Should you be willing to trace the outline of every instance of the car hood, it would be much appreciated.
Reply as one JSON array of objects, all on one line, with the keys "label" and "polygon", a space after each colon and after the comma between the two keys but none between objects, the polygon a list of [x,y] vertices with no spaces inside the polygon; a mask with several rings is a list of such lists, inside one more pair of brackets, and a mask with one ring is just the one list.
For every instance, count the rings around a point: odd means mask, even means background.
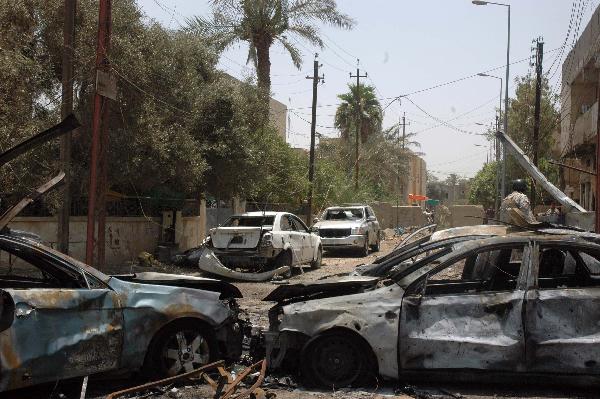
[{"label": "car hood", "polygon": [[237,298],[242,298],[242,294],[238,288],[230,283],[214,279],[193,276],[152,272],[137,273],[124,275],[116,275],[110,276],[120,280],[145,284],[159,285],[197,289],[206,291],[217,292],[221,294],[220,299]]},{"label": "car hood", "polygon": [[334,220],[328,221],[321,221],[313,225],[319,229],[324,228],[339,228],[341,229],[346,228],[350,228],[359,226],[364,223],[364,220],[347,221],[343,220],[339,221]]},{"label": "car hood", "polygon": [[309,284],[302,283],[289,285],[283,285],[277,288],[264,298],[263,301],[272,301],[280,303],[291,303],[315,299],[326,298],[351,294],[362,292],[367,288],[374,287],[379,279],[377,277],[361,276],[348,276],[340,279],[329,279]]}]

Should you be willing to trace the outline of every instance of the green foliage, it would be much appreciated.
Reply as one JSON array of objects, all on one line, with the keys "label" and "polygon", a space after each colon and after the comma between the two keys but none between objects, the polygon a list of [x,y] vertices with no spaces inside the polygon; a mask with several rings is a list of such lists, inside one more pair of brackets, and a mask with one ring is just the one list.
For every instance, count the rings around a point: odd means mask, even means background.
[{"label": "green foliage", "polygon": [[[515,78],[516,86],[516,97],[509,100],[508,123],[508,134],[515,142],[532,160],[533,150],[532,140],[533,134],[535,95],[535,77],[529,76]],[[552,158],[552,149],[554,144],[553,131],[558,128],[560,116],[557,107],[558,96],[553,93],[546,78],[544,76],[542,87],[539,140],[538,151],[538,167],[553,184],[558,182],[558,168],[547,161]],[[487,201],[493,197],[495,189],[495,175],[488,173],[483,173],[486,166],[474,178],[479,180],[479,191],[476,197],[471,194],[471,203],[484,203],[476,201]],[[506,178],[508,186],[511,180],[528,177],[526,173],[510,155],[507,159]],[[543,190],[536,190],[537,203],[548,200],[547,195]],[[491,180],[486,182],[481,181],[484,177]],[[483,190],[489,190],[485,194]]]},{"label": "green foliage", "polygon": [[484,206],[484,208],[493,207],[495,203],[496,183],[496,175],[498,166],[498,162],[489,162],[484,165],[482,169],[477,172],[476,176],[472,179],[469,196],[469,203],[474,204],[480,204]]},{"label": "green foliage", "polygon": [[381,132],[383,117],[383,111],[375,93],[375,89],[373,86],[363,85],[358,85],[348,84],[349,92],[338,95],[341,102],[336,111],[334,122],[334,126],[340,130],[342,139],[354,142],[356,135],[357,124],[360,120],[361,134],[361,142],[366,143],[370,137]]},{"label": "green foliage", "polygon": [[208,38],[213,46],[220,52],[238,42],[244,41],[249,44],[248,62],[252,62],[257,69],[258,85],[268,93],[270,89],[270,47],[278,41],[290,56],[295,66],[300,69],[302,62],[301,52],[296,45],[295,36],[321,48],[324,46],[315,22],[319,21],[332,26],[348,29],[353,28],[354,20],[339,11],[335,0],[213,0],[212,5],[212,18],[195,17],[189,21],[190,29]]},{"label": "green foliage", "polygon": [[[290,149],[263,117],[261,95],[251,84],[239,82],[216,69],[218,54],[195,32],[168,30],[143,15],[134,0],[113,1],[113,32],[109,58],[118,82],[118,100],[109,102],[109,183],[112,190],[132,195],[150,195],[167,192],[172,198],[195,197],[206,194],[227,198],[237,195],[260,200],[268,196],[278,201],[297,199],[306,187],[306,169],[300,156]],[[0,149],[5,149],[59,121],[62,42],[62,0],[17,0],[9,7],[0,7]],[[75,112],[84,125],[73,137],[73,197],[87,195],[92,104],[94,91],[94,67],[97,29],[97,0],[79,0],[77,7],[75,58]],[[13,161],[0,171],[0,177],[5,195],[21,196],[57,170],[58,146],[56,142]]]}]

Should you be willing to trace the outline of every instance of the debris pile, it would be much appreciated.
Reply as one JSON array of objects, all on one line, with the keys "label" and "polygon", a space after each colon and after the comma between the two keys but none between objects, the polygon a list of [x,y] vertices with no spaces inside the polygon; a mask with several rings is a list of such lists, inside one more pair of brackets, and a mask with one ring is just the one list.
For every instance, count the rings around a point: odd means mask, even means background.
[{"label": "debris pile", "polygon": [[224,367],[224,361],[215,362],[186,373],[115,392],[108,395],[106,399],[128,398],[129,399],[142,397],[146,398],[158,395],[176,398],[181,397],[181,389],[173,385],[187,381],[199,385],[205,383],[212,391],[211,396],[216,399],[275,399],[275,394],[260,387],[265,380],[266,366],[266,359],[253,364],[249,367],[238,369],[234,367],[229,371]]}]

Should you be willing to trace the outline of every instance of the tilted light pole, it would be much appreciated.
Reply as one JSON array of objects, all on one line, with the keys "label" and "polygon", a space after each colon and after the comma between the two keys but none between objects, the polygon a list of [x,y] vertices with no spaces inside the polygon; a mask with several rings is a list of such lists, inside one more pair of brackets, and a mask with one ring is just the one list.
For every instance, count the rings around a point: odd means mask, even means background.
[{"label": "tilted light pole", "polygon": [[[500,204],[504,194],[504,186],[501,192],[501,176],[504,176],[504,167],[501,172],[497,167],[496,191],[495,202],[494,200],[495,211],[498,212]],[[499,110],[499,115],[502,115],[502,101],[503,79],[500,77],[483,73],[476,74],[481,77],[485,77],[492,78],[500,80]],[[494,138],[495,142],[496,156],[496,160],[499,164],[500,158],[500,145],[498,139]],[[499,130],[499,126],[496,126],[496,130]],[[506,121],[505,123],[505,131],[506,129]],[[503,162],[505,159],[503,157]]]},{"label": "tilted light pole", "polygon": [[[508,4],[486,1],[474,0],[471,2],[475,5],[494,5],[507,7],[508,13],[507,45],[506,60],[505,92],[504,133],[508,135],[508,99],[509,101],[508,92],[509,76],[510,54],[510,5]],[[502,157],[501,188],[501,195],[504,196],[506,192],[505,188],[506,186],[506,152],[503,145]]]}]

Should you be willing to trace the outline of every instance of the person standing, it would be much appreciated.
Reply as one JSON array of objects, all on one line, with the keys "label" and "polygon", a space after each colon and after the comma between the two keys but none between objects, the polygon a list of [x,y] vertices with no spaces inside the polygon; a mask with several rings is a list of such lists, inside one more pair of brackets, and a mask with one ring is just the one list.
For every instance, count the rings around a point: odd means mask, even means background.
[{"label": "person standing", "polygon": [[512,182],[512,192],[503,199],[500,208],[500,221],[506,223],[514,223],[509,213],[509,209],[514,208],[522,212],[527,222],[531,223],[535,223],[536,221],[532,211],[529,199],[525,193],[527,190],[527,183],[522,179],[517,179]]}]

